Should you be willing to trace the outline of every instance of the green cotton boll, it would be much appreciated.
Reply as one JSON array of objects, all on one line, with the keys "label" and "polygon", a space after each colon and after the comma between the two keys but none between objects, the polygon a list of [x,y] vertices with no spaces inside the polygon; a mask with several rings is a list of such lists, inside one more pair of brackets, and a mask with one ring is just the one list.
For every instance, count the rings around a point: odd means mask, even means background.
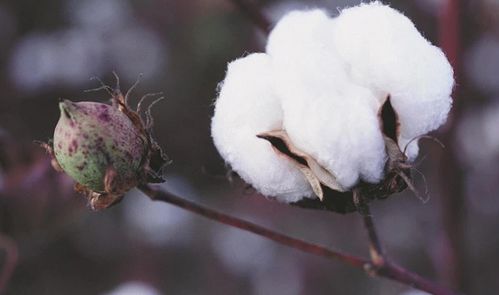
[{"label": "green cotton boll", "polygon": [[64,99],[59,105],[61,113],[58,123],[55,129],[53,147],[55,156],[60,167],[71,177],[80,184],[93,191],[104,192],[105,188],[104,181],[107,169],[111,167],[116,171],[120,183],[127,184],[125,189],[133,188],[137,184],[140,171],[146,152],[146,140],[140,131],[127,116],[116,107],[111,105],[93,102],[81,102],[75,103]]}]

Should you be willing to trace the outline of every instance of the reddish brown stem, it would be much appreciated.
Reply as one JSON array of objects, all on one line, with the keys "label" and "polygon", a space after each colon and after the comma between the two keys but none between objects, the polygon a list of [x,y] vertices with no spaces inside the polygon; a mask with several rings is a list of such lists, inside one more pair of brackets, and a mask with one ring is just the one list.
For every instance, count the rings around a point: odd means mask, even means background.
[{"label": "reddish brown stem", "polygon": [[172,194],[173,193],[153,189],[150,185],[143,185],[138,188],[144,193],[154,200],[166,202],[182,208],[186,210],[224,224],[238,228],[269,239],[276,242],[302,251],[320,256],[337,259],[349,265],[362,268],[370,262],[367,260],[328,249],[322,246],[313,244],[305,241],[287,236],[247,221],[222,213],[216,211]]},{"label": "reddish brown stem", "polygon": [[463,101],[461,97],[464,83],[462,72],[462,32],[465,25],[462,16],[465,10],[466,0],[446,0],[439,18],[440,32],[440,45],[448,58],[454,69],[457,85],[453,91],[454,105],[446,132],[443,136],[443,140],[447,148],[440,158],[441,188],[440,208],[442,219],[443,227],[437,264],[442,278],[446,283],[455,288],[466,290],[467,286],[465,270],[465,257],[464,252],[465,244],[464,231],[465,213],[464,176],[462,169],[459,165],[458,154],[453,144],[456,134],[456,126],[463,109]]},{"label": "reddish brown stem", "polygon": [[368,235],[369,241],[369,249],[371,260],[375,267],[379,269],[383,267],[385,263],[385,257],[383,249],[375,228],[374,221],[372,215],[370,211],[369,204],[364,200],[362,196],[358,190],[354,190],[353,195],[354,202],[358,210],[363,219],[364,226]]},{"label": "reddish brown stem", "polygon": [[0,269],[0,294],[2,294],[14,271],[18,258],[18,252],[17,247],[14,241],[6,236],[0,234],[0,250],[3,250],[5,253],[5,263]]},{"label": "reddish brown stem", "polygon": [[386,261],[384,265],[376,270],[376,275],[383,277],[388,278],[393,280],[423,291],[436,295],[456,295],[459,294],[455,292],[436,284],[433,282],[414,273],[409,271],[398,265],[392,262]]},{"label": "reddish brown stem", "polygon": [[266,35],[270,34],[271,26],[271,22],[263,13],[256,3],[251,0],[232,0],[232,1],[255,25]]},{"label": "reddish brown stem", "polygon": [[420,276],[405,269],[390,261],[386,256],[376,230],[373,216],[371,213],[369,205],[356,189],[353,195],[355,203],[362,218],[368,236],[371,261],[371,269],[366,269],[367,272],[373,275],[385,277],[433,294],[455,294],[455,293],[447,289],[437,285],[432,282],[425,279]]},{"label": "reddish brown stem", "polygon": [[179,207],[212,220],[247,231],[289,247],[311,254],[340,261],[353,267],[362,269],[369,274],[384,277],[436,295],[457,295],[452,291],[438,285],[393,263],[386,262],[379,266],[366,259],[332,250],[320,245],[312,243],[285,235],[255,224],[211,209],[188,200],[184,199],[169,192],[158,190],[149,185],[142,185],[138,188],[153,200],[165,202]]},{"label": "reddish brown stem", "polygon": [[439,42],[442,49],[445,53],[454,69],[457,77],[460,78],[461,71],[460,56],[461,52],[460,19],[461,10],[464,5],[464,0],[446,0],[444,5],[440,13],[439,24]]}]

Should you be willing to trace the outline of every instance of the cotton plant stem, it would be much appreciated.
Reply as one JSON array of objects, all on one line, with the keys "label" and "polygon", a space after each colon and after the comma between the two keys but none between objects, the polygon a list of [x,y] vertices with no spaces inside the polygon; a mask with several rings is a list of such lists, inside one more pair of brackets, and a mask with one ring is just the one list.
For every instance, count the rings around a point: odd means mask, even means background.
[{"label": "cotton plant stem", "polygon": [[397,265],[389,260],[384,251],[375,227],[373,215],[371,214],[369,204],[365,200],[358,190],[354,190],[353,197],[358,210],[363,219],[363,223],[367,233],[369,241],[369,250],[371,259],[371,263],[366,270],[370,275],[385,277],[433,294],[457,294],[450,290],[437,285],[430,281]]},{"label": "cotton plant stem", "polygon": [[266,238],[276,242],[302,251],[320,256],[336,259],[354,267],[363,268],[370,261],[353,256],[328,249],[322,246],[314,244],[276,232],[261,226],[214,210],[204,206],[177,196],[169,192],[155,189],[148,185],[143,185],[138,188],[153,200],[166,202],[207,218],[221,223],[247,231]]},{"label": "cotton plant stem", "polygon": [[376,269],[375,275],[382,277],[388,278],[411,287],[417,289],[436,295],[458,295],[459,293],[453,291],[447,288],[441,286],[406,269],[392,262],[385,261],[384,265]]},{"label": "cotton plant stem", "polygon": [[[312,243],[285,235],[247,221],[217,211],[175,195],[169,192],[157,189],[150,185],[140,185],[138,189],[155,201],[160,201],[168,203],[217,222],[232,226],[268,239],[278,243],[301,251],[307,253],[339,261],[356,268],[366,271],[368,274],[387,278],[407,285],[435,295],[457,295],[457,293],[442,287],[393,263],[385,261],[382,265],[377,265],[372,261],[359,257],[332,250],[320,245]],[[379,241],[372,246],[379,250]],[[373,225],[373,232],[375,233]]]},{"label": "cotton plant stem", "polygon": [[265,16],[260,8],[254,1],[250,0],[231,0],[255,25],[266,35],[270,34],[271,26],[271,21]]},{"label": "cotton plant stem", "polygon": [[0,266],[0,295],[4,292],[7,285],[14,271],[17,264],[18,256],[18,250],[15,242],[10,238],[4,235],[0,234],[0,252],[4,252],[4,264]]},{"label": "cotton plant stem", "polygon": [[368,204],[358,190],[354,190],[353,195],[354,201],[361,216],[362,216],[364,225],[369,239],[369,251],[372,262],[375,268],[381,268],[385,263],[385,257],[384,252],[376,231],[373,218]]},{"label": "cotton plant stem", "polygon": [[455,294],[455,293],[445,288],[439,286],[430,281],[397,265],[389,260],[384,251],[376,230],[373,216],[371,213],[369,205],[365,200],[358,190],[354,190],[353,197],[358,210],[363,219],[363,223],[369,239],[369,251],[371,259],[371,263],[366,270],[370,275],[385,277],[433,294]]}]

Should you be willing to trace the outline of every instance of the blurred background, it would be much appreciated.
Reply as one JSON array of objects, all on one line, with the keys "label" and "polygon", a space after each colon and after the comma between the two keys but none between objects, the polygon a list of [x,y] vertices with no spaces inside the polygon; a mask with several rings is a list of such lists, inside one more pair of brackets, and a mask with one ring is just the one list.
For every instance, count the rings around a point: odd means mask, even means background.
[{"label": "blurred background", "polygon": [[[84,198],[72,192],[72,180],[51,170],[49,158],[32,140],[50,140],[58,117],[58,99],[108,101],[105,92],[83,92],[100,85],[88,78],[96,75],[111,85],[115,83],[111,71],[115,70],[122,80],[122,88],[127,89],[142,72],[144,76],[134,95],[133,102],[146,93],[164,91],[167,99],[154,107],[156,139],[174,162],[167,168],[167,180],[164,187],[192,200],[288,234],[340,250],[367,257],[367,240],[359,217],[290,207],[260,197],[239,180],[228,181],[224,164],[210,140],[210,117],[218,83],[223,79],[227,62],[264,47],[265,35],[229,0],[200,0],[182,1],[160,0],[1,0],[0,5],[0,294],[284,294],[416,294],[408,287],[388,280],[368,277],[360,270],[278,245],[251,234],[204,219],[163,203],[154,203],[137,191],[130,192],[121,204],[98,214],[87,209]],[[424,173],[431,198],[425,205],[410,192],[394,195],[389,200],[374,202],[372,209],[388,255],[409,269],[469,294],[492,294],[499,290],[499,187],[499,0],[394,0],[385,1],[411,18],[427,38],[443,47],[456,69],[457,85],[453,113],[447,125],[434,135],[446,142],[446,150],[423,140],[418,169]],[[324,7],[334,16],[340,8],[357,4],[359,0],[281,1],[257,1],[272,22],[291,9],[306,7]],[[418,189],[425,190],[423,179],[415,174]]]}]

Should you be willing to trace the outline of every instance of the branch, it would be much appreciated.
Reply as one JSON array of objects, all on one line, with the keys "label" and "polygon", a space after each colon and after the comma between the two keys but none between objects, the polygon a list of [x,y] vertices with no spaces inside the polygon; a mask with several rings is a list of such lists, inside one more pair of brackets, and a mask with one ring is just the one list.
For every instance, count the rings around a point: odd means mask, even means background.
[{"label": "branch", "polygon": [[271,21],[264,15],[259,6],[258,6],[251,0],[231,0],[246,16],[250,18],[250,19],[264,34],[268,36],[271,30]]},{"label": "branch", "polygon": [[384,252],[376,231],[372,215],[369,206],[367,202],[363,197],[358,190],[354,190],[353,195],[354,202],[360,214],[363,218],[364,226],[367,232],[369,240],[369,249],[371,260],[376,268],[382,268],[386,261],[385,260]]},{"label": "branch", "polygon": [[385,277],[433,294],[445,294],[450,295],[455,293],[445,288],[441,287],[426,279],[399,266],[389,260],[386,256],[376,230],[374,223],[373,215],[371,214],[368,202],[360,193],[358,190],[354,190],[353,197],[358,210],[363,219],[364,226],[368,235],[369,241],[369,249],[371,260],[370,269],[366,267],[366,271],[371,275]]},{"label": "branch", "polygon": [[346,264],[366,271],[368,274],[388,278],[412,287],[437,295],[457,295],[452,291],[439,286],[432,282],[393,263],[386,261],[379,266],[369,260],[329,249],[323,246],[285,235],[255,224],[214,210],[191,201],[184,199],[169,192],[158,190],[149,185],[141,185],[137,188],[152,199],[152,200],[166,202],[209,219],[250,232],[278,243],[310,254],[340,261]]},{"label": "branch", "polygon": [[0,249],[3,249],[5,253],[5,263],[0,272],[0,294],[3,292],[14,271],[18,258],[18,252],[17,247],[14,241],[6,236],[0,234]]},{"label": "branch", "polygon": [[137,188],[153,200],[158,201],[166,202],[191,212],[221,223],[247,231],[266,238],[281,244],[312,254],[319,256],[336,259],[354,267],[362,268],[370,262],[364,259],[331,250],[319,245],[317,245],[295,238],[284,235],[247,221],[222,213],[216,211],[193,202],[164,191],[157,190],[148,185],[142,185]]}]

